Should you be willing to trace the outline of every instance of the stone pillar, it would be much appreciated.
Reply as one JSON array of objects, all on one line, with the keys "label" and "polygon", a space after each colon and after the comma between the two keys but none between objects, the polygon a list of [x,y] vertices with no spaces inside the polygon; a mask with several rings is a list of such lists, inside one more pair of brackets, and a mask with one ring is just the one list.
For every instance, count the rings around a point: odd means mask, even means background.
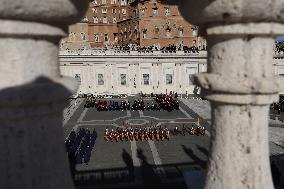
[{"label": "stone pillar", "polygon": [[67,97],[76,90],[76,82],[68,78],[60,77],[58,61],[58,50],[59,40],[67,34],[67,26],[80,20],[87,8],[88,0],[82,0],[78,1],[70,0],[46,0],[42,1],[38,0],[0,0],[0,75],[0,188],[7,189],[69,189],[73,188],[70,171],[68,165],[64,144],[62,124],[62,113]]},{"label": "stone pillar", "polygon": [[208,51],[208,73],[198,74],[195,79],[197,84],[202,87],[202,93],[211,102],[212,116],[211,142],[209,160],[207,167],[207,173],[204,189],[272,189],[273,185],[271,176],[269,160],[268,129],[268,120],[269,104],[278,100],[278,91],[280,91],[280,84],[274,76],[272,65],[273,55],[274,37],[284,32],[284,25],[280,23],[284,21],[284,17],[281,12],[284,8],[282,0],[269,1],[265,0],[216,0],[212,1],[208,0],[182,0],[180,8],[184,16],[192,23],[200,26],[202,34],[206,36],[209,48]]}]

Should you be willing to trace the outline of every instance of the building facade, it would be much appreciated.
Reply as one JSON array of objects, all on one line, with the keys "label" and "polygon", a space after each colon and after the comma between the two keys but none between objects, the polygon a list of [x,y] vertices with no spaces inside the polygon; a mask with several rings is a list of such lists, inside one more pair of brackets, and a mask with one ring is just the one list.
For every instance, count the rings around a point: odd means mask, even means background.
[{"label": "building facade", "polygon": [[[183,19],[180,13],[177,5],[164,5],[158,1],[152,0],[148,1],[136,0],[94,0],[89,3],[89,7],[85,18],[78,25],[80,26],[73,26],[69,28],[70,35],[81,35],[82,31],[78,31],[83,24],[86,28],[83,33],[87,35],[88,46],[92,48],[97,48],[112,47],[118,45],[128,45],[135,44],[144,47],[154,46],[162,48],[169,45],[182,46],[186,46],[190,47],[195,46],[203,50],[206,46],[206,41],[202,38],[198,36],[198,28]],[[76,45],[68,45],[72,49],[77,49],[79,43]],[[63,42],[72,43],[73,41],[66,38]],[[81,48],[86,46],[81,44]],[[61,47],[64,49],[65,45]]]},{"label": "building facade", "polygon": [[65,49],[69,50],[76,49],[85,48],[83,49],[88,49],[91,47],[89,42],[88,27],[89,29],[88,24],[86,20],[82,20],[81,22],[73,25],[69,26],[69,36],[61,40],[60,45],[60,49]]},{"label": "building facade", "polygon": [[198,28],[192,25],[185,20],[181,15],[177,5],[166,5],[154,0],[138,3],[139,17],[140,41],[140,46],[150,46],[152,45],[160,47],[164,47],[169,45],[182,46],[187,46],[189,47],[194,46],[198,46]]},{"label": "building facade", "polygon": [[187,53],[183,51],[179,51],[176,53],[163,53],[159,51],[151,53],[139,53],[136,51],[118,53],[114,51],[89,51],[73,52],[62,51],[59,56],[60,64],[60,70],[62,75],[69,76],[77,79],[80,85],[77,93],[107,94],[136,94],[141,92],[149,94],[152,93],[168,93],[172,91],[184,94],[190,94],[194,93],[195,87],[193,84],[192,75],[197,73],[206,71],[206,59],[207,55],[206,51],[202,51],[199,53]]},{"label": "building facade", "polygon": [[[178,51],[175,53],[156,51],[149,53],[134,51],[127,52],[110,50],[84,50],[82,51],[60,51],[59,58],[61,75],[72,77],[76,79],[80,84],[77,93],[108,94],[136,94],[141,92],[149,94],[152,93],[168,93],[171,91],[177,92],[180,94],[191,94],[195,93],[196,88],[193,84],[193,74],[207,71],[207,51],[200,51],[199,53],[195,53],[183,51]],[[275,55],[273,62],[273,72],[277,75],[284,76],[284,56]]]}]

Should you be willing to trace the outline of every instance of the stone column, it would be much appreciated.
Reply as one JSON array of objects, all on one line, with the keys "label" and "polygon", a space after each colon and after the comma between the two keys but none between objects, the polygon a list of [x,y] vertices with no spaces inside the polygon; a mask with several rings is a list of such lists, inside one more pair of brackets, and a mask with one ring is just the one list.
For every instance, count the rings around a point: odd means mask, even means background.
[{"label": "stone column", "polygon": [[58,48],[59,40],[67,34],[67,26],[80,20],[87,8],[88,0],[82,0],[78,1],[70,0],[46,0],[42,1],[38,0],[0,0],[0,101],[0,188],[7,189],[69,189],[73,188],[70,171],[68,165],[64,144],[62,124],[62,113],[67,97],[71,95],[76,89],[76,82],[68,78],[60,77],[58,61]]},{"label": "stone column", "polygon": [[278,100],[278,91],[280,91],[280,84],[274,76],[272,67],[274,38],[277,34],[283,33],[284,27],[282,23],[284,19],[283,11],[284,5],[282,0],[269,1],[265,0],[213,0],[202,0],[198,1],[192,0],[182,0],[180,8],[184,16],[192,23],[200,26],[202,32],[207,38],[209,48],[208,51],[208,73],[198,74],[195,79],[197,84],[202,87],[202,93],[211,102],[212,116],[211,142],[209,160],[207,167],[207,173],[204,189],[272,189],[273,185],[271,176],[269,160],[268,129],[268,120],[269,104]]}]

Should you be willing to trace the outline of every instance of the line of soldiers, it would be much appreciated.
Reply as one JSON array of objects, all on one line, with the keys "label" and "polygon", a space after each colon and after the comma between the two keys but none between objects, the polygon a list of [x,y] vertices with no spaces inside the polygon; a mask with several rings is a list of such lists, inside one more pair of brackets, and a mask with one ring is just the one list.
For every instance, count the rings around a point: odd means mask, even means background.
[{"label": "line of soldiers", "polygon": [[95,130],[91,133],[89,129],[80,128],[78,132],[76,133],[73,129],[70,133],[65,142],[66,147],[69,158],[73,159],[77,164],[81,164],[84,163],[88,164],[89,160],[90,162],[91,152],[94,146],[96,138],[97,138],[97,134]]},{"label": "line of soldiers", "polygon": [[193,127],[189,128],[184,125],[183,124],[183,128],[181,130],[177,127],[176,127],[172,130],[171,130],[166,127],[162,128],[161,126],[157,127],[152,127],[154,126],[139,128],[137,127],[133,129],[132,127],[120,128],[112,129],[106,128],[104,134],[104,139],[106,142],[133,141],[139,141],[137,140],[144,141],[149,141],[147,140],[157,141],[170,140],[171,135],[180,135],[178,134],[185,136],[187,132],[188,134],[193,135],[199,136],[200,135],[204,136],[205,134],[205,128],[199,126],[196,128]]}]

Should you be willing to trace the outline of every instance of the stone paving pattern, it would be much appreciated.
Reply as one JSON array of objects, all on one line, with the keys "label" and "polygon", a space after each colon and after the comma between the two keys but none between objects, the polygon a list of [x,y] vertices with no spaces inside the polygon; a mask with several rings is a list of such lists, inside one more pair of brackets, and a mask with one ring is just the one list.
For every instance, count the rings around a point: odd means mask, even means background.
[{"label": "stone paving pattern", "polygon": [[[78,188],[89,188],[84,183],[91,183],[98,188],[112,188],[116,185],[123,188],[126,188],[132,185],[136,187],[146,186],[148,182],[155,182],[150,178],[156,178],[158,188],[161,186],[165,187],[180,186],[180,188],[185,188],[185,184],[183,180],[183,174],[188,171],[205,169],[210,140],[209,136],[173,136],[170,141],[154,141],[154,148],[149,142],[136,141],[134,150],[130,142],[106,143],[103,138],[103,134],[106,127],[114,127],[121,126],[128,120],[145,120],[149,123],[158,123],[163,126],[166,125],[170,128],[177,126],[181,128],[183,124],[190,126],[196,123],[197,117],[201,117],[205,119],[200,123],[210,132],[210,107],[208,101],[194,100],[186,100],[182,99],[180,102],[180,110],[171,112],[163,111],[146,111],[142,112],[134,111],[127,111],[119,112],[115,111],[107,112],[97,112],[94,108],[84,109],[84,103],[79,104],[77,110],[71,118],[66,124],[64,128],[65,138],[73,128],[77,129],[80,127],[88,128],[92,130],[95,129],[98,135],[92,154],[91,159],[88,165],[84,164],[76,166],[77,172],[77,178],[80,182]],[[284,149],[275,141],[281,140],[281,135],[284,129],[279,127],[270,127],[270,151],[271,155],[278,155],[284,153]],[[134,178],[131,177],[131,173],[129,167],[135,167]],[[134,162],[136,158],[140,165],[136,166],[126,160]],[[132,103],[135,98],[131,97],[127,99]],[[142,155],[137,155],[139,149]],[[79,179],[86,178],[85,182]],[[138,127],[143,127],[143,125],[138,125]],[[134,153],[137,157],[132,157]],[[157,151],[156,156],[154,151]],[[93,182],[90,182],[90,177]]]}]

